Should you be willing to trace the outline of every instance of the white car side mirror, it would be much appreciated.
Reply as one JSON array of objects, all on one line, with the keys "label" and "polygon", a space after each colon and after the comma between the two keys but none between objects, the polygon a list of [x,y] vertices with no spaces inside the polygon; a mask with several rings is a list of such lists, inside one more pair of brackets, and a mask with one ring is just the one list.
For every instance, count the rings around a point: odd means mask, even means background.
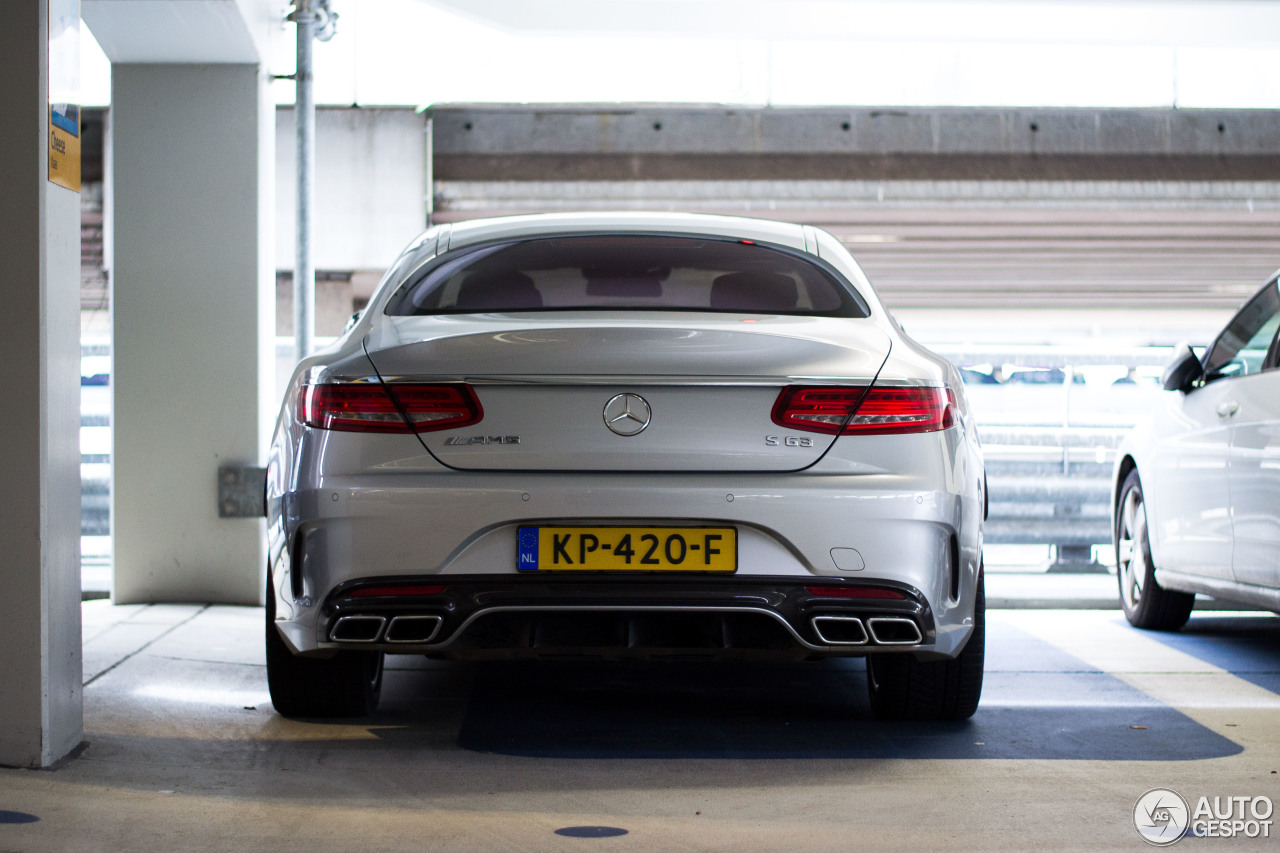
[{"label": "white car side mirror", "polygon": [[1171,361],[1164,371],[1161,378],[1163,389],[1168,390],[1176,390],[1186,393],[1194,387],[1194,383],[1203,376],[1203,365],[1187,343],[1183,342],[1176,347]]}]

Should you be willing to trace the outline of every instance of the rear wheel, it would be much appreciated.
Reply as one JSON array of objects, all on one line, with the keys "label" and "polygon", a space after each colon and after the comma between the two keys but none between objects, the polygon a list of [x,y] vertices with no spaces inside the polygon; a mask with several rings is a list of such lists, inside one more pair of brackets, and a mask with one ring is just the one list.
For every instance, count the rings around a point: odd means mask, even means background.
[{"label": "rear wheel", "polygon": [[379,703],[383,669],[383,655],[379,652],[340,652],[327,659],[301,657],[293,654],[283,640],[275,624],[275,593],[268,585],[265,633],[268,683],[273,705],[280,714],[289,717],[359,717],[371,715]]},{"label": "rear wheel", "polygon": [[1141,481],[1135,468],[1123,483],[1115,521],[1117,570],[1120,598],[1126,618],[1136,627],[1159,630],[1177,630],[1187,622],[1194,606],[1195,595],[1165,589],[1155,580]]},{"label": "rear wheel", "polygon": [[980,568],[977,583],[973,630],[961,653],[952,660],[921,661],[907,654],[875,654],[867,657],[868,686],[872,709],[877,718],[888,720],[962,720],[971,717],[978,707],[982,688],[985,654],[985,597],[983,572]]}]

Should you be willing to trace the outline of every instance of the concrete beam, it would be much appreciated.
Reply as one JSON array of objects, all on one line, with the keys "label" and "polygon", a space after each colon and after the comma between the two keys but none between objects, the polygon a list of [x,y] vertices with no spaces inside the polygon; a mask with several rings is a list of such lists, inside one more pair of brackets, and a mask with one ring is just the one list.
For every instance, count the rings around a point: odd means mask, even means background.
[{"label": "concrete beam", "polygon": [[255,63],[265,54],[260,52],[266,34],[258,32],[267,4],[260,0],[81,0],[82,17],[112,63]]},{"label": "concrete beam", "polygon": [[1125,155],[1208,156],[1280,155],[1280,111],[1266,110],[873,108],[748,108],[661,106],[458,106],[434,107],[434,142],[437,154],[659,154],[1068,155],[1105,156]]},{"label": "concrete beam", "polygon": [[1251,110],[891,109],[670,107],[546,107],[518,106],[441,106],[432,111],[436,177],[442,180],[1094,180],[1272,180],[1280,167],[1280,111]]}]

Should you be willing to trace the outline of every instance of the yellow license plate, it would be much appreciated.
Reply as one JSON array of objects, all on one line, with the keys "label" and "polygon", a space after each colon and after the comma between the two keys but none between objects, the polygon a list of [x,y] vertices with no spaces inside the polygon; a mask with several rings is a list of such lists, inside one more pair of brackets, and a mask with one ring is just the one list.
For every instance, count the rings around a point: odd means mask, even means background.
[{"label": "yellow license plate", "polygon": [[520,571],[621,571],[736,572],[736,529],[731,527],[570,527],[539,526],[519,528],[517,566]]}]

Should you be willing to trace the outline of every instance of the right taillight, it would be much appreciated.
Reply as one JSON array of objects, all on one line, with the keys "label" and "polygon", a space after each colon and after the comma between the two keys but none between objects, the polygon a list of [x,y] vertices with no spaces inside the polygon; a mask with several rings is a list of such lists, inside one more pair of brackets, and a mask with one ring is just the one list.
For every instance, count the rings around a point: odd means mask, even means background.
[{"label": "right taillight", "polygon": [[302,386],[298,400],[298,420],[308,426],[329,430],[364,432],[423,432],[467,426],[478,423],[484,415],[472,389],[465,385],[394,384],[390,385],[352,383],[344,384]]},{"label": "right taillight", "polygon": [[934,387],[814,387],[793,386],[783,389],[774,406],[772,419],[775,424],[797,430],[837,435],[864,435],[918,433],[942,430],[953,425],[953,397],[949,389]]}]

